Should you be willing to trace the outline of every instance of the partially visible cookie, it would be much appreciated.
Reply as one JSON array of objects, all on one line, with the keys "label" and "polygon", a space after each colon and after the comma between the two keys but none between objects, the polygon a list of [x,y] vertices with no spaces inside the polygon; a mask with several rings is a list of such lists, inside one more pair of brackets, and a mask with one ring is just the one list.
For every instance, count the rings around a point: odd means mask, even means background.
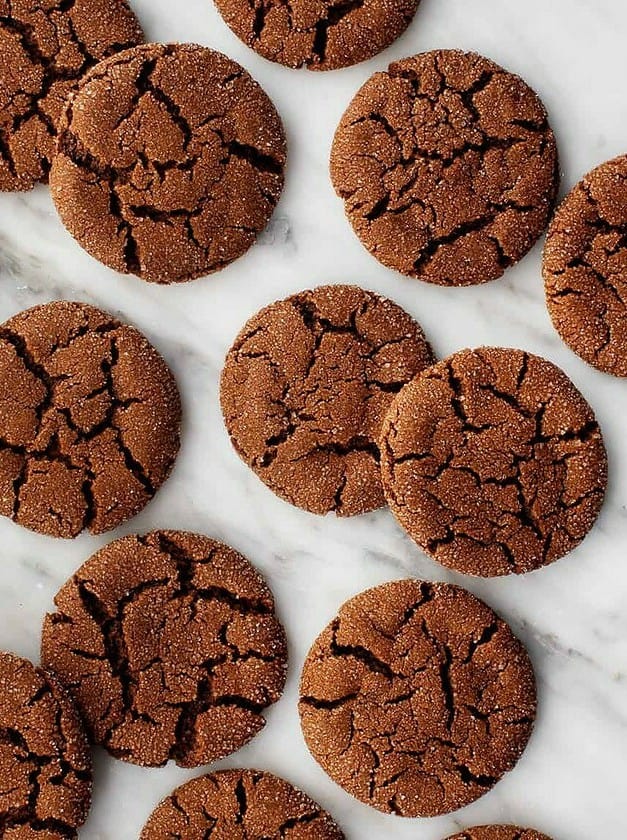
[{"label": "partially visible cookie", "polygon": [[84,77],[66,107],[60,126],[58,150],[50,175],[51,193],[63,223],[82,247],[96,259],[118,272],[131,273],[151,282],[168,283],[188,280],[219,270],[243,254],[267,224],[282,191],[287,148],[280,118],[264,91],[239,64],[211,49],[189,44],[145,44],[106,60]]},{"label": "partially visible cookie", "polygon": [[419,325],[394,302],[354,286],[327,286],[300,293],[268,306],[247,322],[227,355],[221,382],[221,404],[227,428],[236,451],[270,489],[292,504],[319,515],[332,512],[349,517],[379,508],[384,504],[379,468],[378,437],[385,412],[399,389],[433,361],[432,352]]},{"label": "partially visible cookie", "polygon": [[366,248],[383,264],[408,276],[443,285],[460,286],[493,281],[528,252],[548,224],[559,182],[556,142],[541,101],[522,79],[475,53],[441,49],[392,63],[386,71],[375,73],[357,93],[342,118],[335,135],[331,156],[331,175],[336,192],[343,200],[350,223]]},{"label": "partially visible cookie", "polygon": [[250,770],[226,770],[192,780],[178,788],[157,807],[143,829],[140,840],[161,840],[165,837],[176,837],[180,840],[202,840],[210,836],[220,840],[320,840],[343,840],[344,836],[330,816],[305,794],[284,780],[264,771]]},{"label": "partially visible cookie", "polygon": [[448,840],[551,840],[551,838],[532,829],[525,829],[514,826],[500,825],[487,825],[468,829],[460,833],[449,837]]},{"label": "partially visible cookie", "polygon": [[555,561],[576,547],[593,527],[604,499],[607,482],[607,458],[601,431],[590,406],[564,372],[550,362],[521,350],[488,347],[458,352],[417,377],[397,396],[384,422],[381,442],[383,483],[388,503],[402,526],[424,551],[443,564],[466,574],[492,576],[528,572]]},{"label": "partially visible cookie", "polygon": [[315,759],[336,783],[361,801],[381,811],[405,817],[436,816],[461,808],[488,792],[517,763],[530,737],[536,711],[536,695],[533,668],[523,647],[506,624],[488,606],[457,586],[403,579],[368,590],[349,600],[312,646],[302,671],[299,707],[304,738]]},{"label": "partially visible cookie", "polygon": [[304,67],[314,70],[331,70],[353,65],[371,58],[394,42],[405,30],[413,18],[420,0],[361,0],[357,2],[339,2],[331,0],[321,0],[314,4],[292,4],[287,0],[272,2],[265,0],[217,0],[217,7],[227,24],[244,43],[264,57],[292,68]]},{"label": "partially visible cookie", "polygon": [[157,531],[144,536],[130,536],[115,541],[94,554],[61,589],[54,600],[58,610],[45,618],[42,639],[42,662],[55,673],[72,694],[82,714],[92,741],[106,748],[115,757],[144,766],[162,766],[171,759],[183,767],[195,767],[224,758],[251,740],[264,726],[263,710],[280,698],[285,683],[287,655],[285,633],[277,619],[272,594],[255,568],[232,548],[203,536],[177,531]]},{"label": "partially visible cookie", "polygon": [[69,697],[52,676],[23,659],[7,653],[0,654],[0,836],[12,840],[31,840],[36,837],[52,840],[66,840],[77,837],[78,830],[84,823],[90,806],[92,781],[91,755],[80,719]]},{"label": "partially visible cookie", "polygon": [[84,73],[105,57],[144,41],[140,25],[125,0],[75,0],[66,3],[41,0],[0,0],[0,190],[29,190],[38,181],[47,181],[49,169],[54,155],[58,123],[65,100]]},{"label": "partially visible cookie", "polygon": [[73,538],[86,529],[95,535],[110,530],[138,513],[149,502],[169,475],[179,448],[180,401],[176,383],[164,360],[136,328],[122,323],[107,313],[83,303],[58,301],[28,309],[0,325],[0,513],[27,528],[54,537]]},{"label": "partially visible cookie", "polygon": [[550,227],[544,252],[543,270],[548,309],[555,327],[566,344],[586,362],[603,371],[619,377],[627,377],[627,156],[622,156],[603,164],[584,177],[573,189],[556,212]]}]

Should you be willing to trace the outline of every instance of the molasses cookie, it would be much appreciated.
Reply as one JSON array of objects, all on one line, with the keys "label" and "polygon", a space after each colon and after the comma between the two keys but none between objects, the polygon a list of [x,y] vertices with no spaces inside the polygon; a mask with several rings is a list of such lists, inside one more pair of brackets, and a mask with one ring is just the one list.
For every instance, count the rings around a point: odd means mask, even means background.
[{"label": "molasses cookie", "polygon": [[490,576],[529,572],[559,559],[581,542],[595,522],[603,502],[607,480],[607,460],[601,432],[589,405],[566,375],[552,363],[519,349],[482,348],[458,352],[420,375],[397,396],[385,420],[381,440],[383,484],[388,502],[399,521],[420,547],[440,563],[467,574]]},{"label": "molasses cookie", "polygon": [[152,44],[130,49],[101,63],[83,78],[67,105],[61,121],[57,154],[50,175],[52,195],[63,223],[83,248],[110,268],[159,283],[184,281],[219,270],[246,252],[269,219],[281,193],[286,152],[284,132],[276,110],[262,89],[239,64],[212,50],[191,44],[168,45]]},{"label": "molasses cookie", "polygon": [[90,751],[79,717],[71,701],[52,676],[33,666],[30,662],[7,653],[0,653],[0,776],[2,783],[0,794],[0,836],[17,840],[44,837],[48,840],[66,840],[77,837],[77,830],[83,825],[90,807],[92,778]]},{"label": "molasses cookie", "polygon": [[176,384],[164,360],[138,330],[87,304],[63,301],[41,305],[17,314],[0,327],[0,514],[29,529],[55,537],[73,538],[85,529],[95,534],[110,530],[140,512],[168,477],[179,448],[180,402]]},{"label": "molasses cookie", "polygon": [[0,190],[29,190],[39,181],[47,181],[49,169],[54,155],[58,124],[65,100],[84,73],[106,56],[143,42],[143,34],[140,26],[125,0],[75,0],[63,3],[40,0],[0,0]]},{"label": "molasses cookie", "polygon": [[555,327],[566,344],[586,362],[603,371],[621,377],[627,376],[627,155],[603,164],[586,176],[570,193],[557,211],[550,227],[544,253],[543,271],[548,309]]},{"label": "molasses cookie", "polygon": [[245,44],[266,58],[293,68],[305,67],[314,70],[333,70],[365,61],[389,46],[403,33],[413,18],[420,0],[365,0],[358,2],[341,2],[326,0],[317,3],[291,4],[286,0],[275,2],[260,0],[250,3],[245,0],[216,0],[216,4],[226,23]]},{"label": "molasses cookie", "polygon": [[532,829],[525,829],[514,826],[498,825],[491,825],[487,826],[475,827],[449,837],[448,840],[551,840],[551,838]]},{"label": "molasses cookie", "polygon": [[433,283],[456,286],[476,284],[496,279],[528,252],[548,223],[558,187],[557,145],[542,102],[523,80],[478,54],[444,50],[426,53],[392,63],[386,71],[374,74],[358,92],[345,113],[336,132],[331,155],[331,175],[336,192],[344,200],[347,216],[362,243],[381,263],[401,273]]},{"label": "molasses cookie", "polygon": [[276,618],[272,594],[258,572],[236,551],[207,537],[183,532],[159,531],[143,536],[129,536],[113,542],[92,556],[61,589],[54,600],[58,610],[45,618],[42,641],[42,662],[56,673],[75,698],[93,742],[106,748],[113,756],[142,766],[162,766],[171,759],[183,767],[197,767],[223,758],[246,744],[264,727],[263,709],[278,700],[285,684],[287,654],[284,631]]},{"label": "molasses cookie", "polygon": [[203,840],[214,833],[217,838],[245,838],[251,840],[343,840],[344,836],[330,816],[305,794],[287,782],[267,772],[252,770],[226,770],[192,780],[178,788],[155,809],[142,832],[140,840],[161,840],[165,837],[176,837],[180,840]]},{"label": "molasses cookie", "polygon": [[266,307],[245,325],[227,356],[221,383],[221,404],[227,428],[236,451],[270,489],[286,501],[318,515],[333,511],[342,516],[351,516],[380,508],[385,502],[380,480],[378,438],[384,416],[394,396],[404,384],[432,363],[432,353],[419,326],[405,311],[389,300],[353,286],[328,286],[300,293]]},{"label": "molasses cookie", "polygon": [[306,660],[301,680],[299,709],[304,737],[312,754],[329,776],[350,794],[381,811],[405,817],[430,817],[450,812],[471,803],[492,788],[518,762],[530,736],[537,706],[533,669],[524,648],[501,619],[490,608],[463,589],[451,585],[405,580],[383,585],[359,594],[342,606],[337,616],[316,640]]}]

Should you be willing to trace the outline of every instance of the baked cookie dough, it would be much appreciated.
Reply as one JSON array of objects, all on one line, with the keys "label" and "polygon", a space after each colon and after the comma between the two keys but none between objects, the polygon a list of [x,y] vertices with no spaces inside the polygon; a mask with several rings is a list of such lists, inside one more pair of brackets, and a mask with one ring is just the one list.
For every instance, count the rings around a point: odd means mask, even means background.
[{"label": "baked cookie dough", "polygon": [[273,596],[258,572],[236,551],[207,537],[177,531],[157,531],[144,536],[127,536],[108,545],[91,557],[62,588],[54,600],[58,611],[45,617],[42,640],[42,662],[54,672],[73,695],[85,721],[91,739],[119,759],[145,766],[162,766],[172,759],[181,767],[197,767],[223,758],[249,742],[264,726],[263,709],[278,700],[285,684],[287,651],[284,630],[275,617]]},{"label": "baked cookie dough", "polygon": [[554,326],[567,345],[586,362],[607,373],[622,377],[627,376],[627,155],[603,164],[587,175],[569,194],[556,213],[550,227],[544,253],[543,270],[547,303]]},{"label": "baked cookie dough", "polygon": [[28,661],[7,653],[0,653],[0,778],[2,782],[0,793],[0,836],[12,840],[32,840],[39,837],[49,840],[66,840],[77,837],[77,830],[84,824],[91,802],[92,773],[90,749],[77,713],[71,701],[52,676],[35,667]]},{"label": "baked cookie dough", "polygon": [[380,476],[378,438],[384,416],[396,392],[433,361],[431,350],[419,325],[394,302],[353,286],[325,286],[290,297],[264,308],[245,325],[228,354],[221,380],[221,403],[226,426],[236,451],[270,489],[288,502],[316,514],[358,515],[385,505]]},{"label": "baked cookie dough", "polygon": [[483,283],[497,278],[529,251],[548,223],[557,192],[559,178],[556,142],[541,101],[522,79],[475,53],[442,49],[392,63],[386,71],[376,73],[362,86],[341,119],[331,150],[331,174],[335,190],[344,201],[348,219],[365,247],[384,265],[406,275],[442,285],[459,286]]},{"label": "baked cookie dough", "polygon": [[344,840],[344,836],[330,816],[305,794],[287,782],[267,772],[248,770],[226,770],[192,780],[178,788],[155,809],[142,832],[140,840],[161,840],[165,837],[176,837],[180,840],[203,840],[208,837],[253,840]]},{"label": "baked cookie dough", "polygon": [[489,576],[526,573],[561,558],[582,541],[595,522],[603,502],[607,481],[607,460],[602,435],[592,409],[563,371],[548,361],[518,349],[482,348],[458,352],[421,374],[397,396],[385,420],[381,440],[383,486],[389,504],[400,523],[421,548],[439,562],[466,574]]},{"label": "baked cookie dough", "polygon": [[269,0],[216,0],[216,4],[226,23],[245,44],[266,58],[293,68],[305,67],[314,70],[332,70],[356,64],[372,57],[393,43],[405,30],[413,18],[420,0],[321,0],[316,3],[291,4],[288,0],[273,2]]},{"label": "baked cookie dough", "polygon": [[525,829],[514,826],[498,825],[487,825],[468,829],[460,833],[449,837],[448,840],[551,840],[551,838],[532,829]]},{"label": "baked cookie dough", "polygon": [[167,45],[149,44],[122,52],[100,64],[84,77],[68,102],[60,126],[58,149],[50,174],[52,195],[63,224],[86,251],[114,270],[159,283],[185,281],[217,271],[247,251],[268,222],[281,193],[287,148],[280,118],[264,91],[239,64],[213,50],[190,44]]},{"label": "baked cookie dough", "polygon": [[143,42],[141,27],[125,0],[74,0],[70,2],[47,2],[43,0],[0,0],[0,191],[29,190],[39,181],[46,181],[54,154],[58,123],[66,98],[86,71],[108,55]]},{"label": "baked cookie dough", "polygon": [[180,402],[176,384],[164,360],[138,330],[87,304],[59,301],[27,309],[0,326],[0,514],[29,529],[54,537],[73,538],[86,529],[94,535],[110,530],[138,513],[152,498],[169,475],[179,447]]},{"label": "baked cookie dough", "polygon": [[537,706],[533,668],[523,647],[503,621],[490,608],[463,589],[451,585],[405,580],[383,585],[359,594],[342,606],[337,616],[316,640],[306,660],[301,679],[299,707],[304,738],[315,759],[335,782],[356,798],[381,811],[405,817],[429,817],[444,814],[471,803],[492,788],[518,761],[530,736]]}]

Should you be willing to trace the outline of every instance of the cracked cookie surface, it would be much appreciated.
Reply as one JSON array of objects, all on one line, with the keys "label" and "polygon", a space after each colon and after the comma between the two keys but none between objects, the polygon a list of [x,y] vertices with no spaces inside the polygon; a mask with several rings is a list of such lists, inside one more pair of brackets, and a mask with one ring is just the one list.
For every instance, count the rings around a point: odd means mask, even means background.
[{"label": "cracked cookie surface", "polygon": [[352,65],[371,58],[394,42],[405,30],[413,18],[420,0],[319,0],[315,3],[292,3],[287,0],[254,0],[217,0],[217,6],[226,23],[245,44],[267,59],[295,68],[305,67],[312,70],[332,70]]},{"label": "cracked cookie surface", "polygon": [[309,840],[344,840],[344,836],[330,816],[305,794],[286,781],[265,771],[235,769],[222,771],[190,781],[177,789],[156,808],[143,829],[140,840],[161,840],[165,837],[175,837],[181,840],[203,840],[209,836],[218,840]]},{"label": "cracked cookie surface", "polygon": [[282,192],[286,145],[280,118],[264,91],[239,64],[217,52],[191,44],[167,45],[149,44],[125,51],[107,60],[87,74],[67,104],[59,129],[58,152],[50,173],[52,195],[63,224],[86,251],[112,269],[158,283],[181,282],[217,271],[245,253],[266,225]]},{"label": "cracked cookie surface", "polygon": [[396,398],[384,422],[381,444],[382,478],[387,501],[402,526],[424,551],[442,564],[467,574],[490,576],[529,572],[559,559],[577,546],[591,529],[603,503],[607,481],[607,460],[602,435],[591,408],[564,372],[546,360],[518,349],[488,348],[460,351],[414,379]]},{"label": "cracked cookie surface", "polygon": [[419,325],[394,302],[353,286],[327,286],[297,294],[260,310],[243,328],[227,356],[221,383],[221,404],[227,428],[236,451],[270,489],[290,503],[316,514],[358,515],[385,505],[380,475],[378,437],[386,410],[403,385],[433,362],[432,352]]},{"label": "cracked cookie surface", "polygon": [[94,535],[110,530],[138,513],[151,499],[168,476],[179,448],[180,402],[176,384],[164,360],[136,328],[121,323],[107,313],[82,303],[59,301],[25,310],[0,326],[0,514],[29,529],[54,537],[73,538],[86,529]]},{"label": "cracked cookie surface", "polygon": [[489,607],[458,586],[405,580],[383,585],[359,594],[341,607],[337,616],[317,639],[307,657],[301,679],[299,708],[304,738],[312,754],[329,776],[354,797],[381,811],[405,817],[436,816],[461,808],[490,790],[517,762],[530,737],[536,710],[535,678],[528,656],[507,625]]},{"label": "cracked cookie surface", "polygon": [[447,838],[450,840],[551,840],[551,838],[532,829],[525,829],[509,825],[489,825],[471,828]]},{"label": "cracked cookie surface", "polygon": [[622,377],[627,377],[627,155],[603,164],[584,177],[574,188],[556,212],[550,227],[544,251],[543,270],[548,310],[557,331],[568,346],[586,362],[607,373]]},{"label": "cracked cookie surface", "polygon": [[38,837],[48,840],[65,840],[77,837],[77,831],[84,822],[90,807],[92,780],[91,755],[83,728],[72,702],[53,677],[25,660],[7,653],[0,653],[0,837],[15,840],[31,840]]},{"label": "cracked cookie surface", "polygon": [[435,51],[392,63],[385,72],[376,73],[363,85],[344,114],[335,135],[331,156],[331,175],[336,192],[344,201],[348,219],[364,245],[384,266],[431,283],[455,286],[493,281],[528,252],[546,226],[555,200],[559,179],[556,142],[541,101],[522,79],[477,54],[458,51]]},{"label": "cracked cookie surface", "polygon": [[39,181],[46,181],[55,150],[58,123],[66,98],[86,71],[106,56],[143,42],[143,35],[140,25],[124,0],[0,0],[0,191],[29,190]]},{"label": "cracked cookie surface", "polygon": [[129,536],[111,543],[91,557],[62,588],[55,598],[56,611],[45,618],[42,640],[42,662],[54,672],[72,694],[85,721],[90,738],[119,759],[145,766],[162,766],[172,759],[181,767],[197,767],[223,758],[249,742],[264,727],[263,709],[279,699],[285,683],[287,654],[284,630],[275,616],[273,595],[254,567],[233,549],[206,537],[185,532],[157,531],[144,536]]}]

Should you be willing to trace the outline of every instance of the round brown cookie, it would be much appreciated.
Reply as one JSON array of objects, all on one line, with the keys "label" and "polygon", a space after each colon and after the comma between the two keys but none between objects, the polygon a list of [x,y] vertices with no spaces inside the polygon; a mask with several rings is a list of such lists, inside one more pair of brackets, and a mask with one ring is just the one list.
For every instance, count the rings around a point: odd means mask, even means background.
[{"label": "round brown cookie", "polygon": [[353,286],[328,286],[306,291],[270,305],[247,322],[227,356],[221,383],[221,404],[227,428],[237,452],[271,490],[294,505],[319,515],[333,511],[342,516],[353,516],[385,505],[380,476],[378,438],[383,418],[395,394],[403,385],[433,362],[432,352],[416,322],[394,302]]},{"label": "round brown cookie", "polygon": [[70,699],[52,676],[35,667],[28,661],[7,653],[0,653],[0,813],[0,836],[12,840],[30,840],[37,837],[49,840],[63,840],[76,837],[78,828],[84,823],[90,806],[92,781],[91,754],[79,717]]},{"label": "round brown cookie", "polygon": [[478,54],[437,50],[390,64],[388,71],[376,73],[362,86],[343,116],[334,139],[331,156],[331,173],[335,190],[344,201],[347,216],[365,247],[383,264],[406,275],[434,283],[457,286],[475,284],[495,279],[527,253],[548,223],[559,181],[556,144],[542,102],[523,80]]},{"label": "round brown cookie", "polygon": [[191,44],[167,45],[151,44],[130,49],[101,63],[84,77],[74,95],[69,99],[60,126],[57,156],[49,173],[53,198],[64,225],[86,251],[112,269],[161,283],[185,281],[217,271],[245,253],[266,225],[282,191],[286,146],[281,120],[267,95],[240,65],[219,53]]},{"label": "round brown cookie", "polygon": [[601,165],[586,176],[571,192],[557,211],[550,227],[544,253],[543,270],[547,303],[554,326],[568,346],[584,360],[602,371],[621,377],[627,376],[627,155]]},{"label": "round brown cookie", "polygon": [[309,840],[343,840],[344,836],[330,816],[305,794],[284,780],[264,771],[250,770],[226,770],[192,780],[178,788],[157,807],[143,829],[140,840],[161,840],[165,837],[176,837],[180,840],[202,840],[209,836],[218,840]]},{"label": "round brown cookie", "polygon": [[85,529],[95,534],[110,530],[140,512],[169,475],[179,447],[180,403],[177,386],[164,360],[138,330],[87,304],[72,302],[54,302],[23,311],[0,326],[0,513],[29,529],[55,537],[73,538]]},{"label": "round brown cookie", "polygon": [[293,68],[305,67],[314,70],[331,70],[353,65],[371,58],[394,42],[405,30],[413,18],[421,0],[320,0],[316,3],[292,4],[287,0],[275,2],[260,0],[251,3],[246,0],[216,0],[216,4],[226,23],[245,44],[264,57]]},{"label": "round brown cookie", "polygon": [[487,825],[468,829],[460,833],[449,837],[448,840],[552,840],[548,836],[531,829],[524,829],[519,827],[508,825]]},{"label": "round brown cookie", "polygon": [[451,585],[405,580],[383,585],[359,594],[342,606],[337,616],[316,640],[306,660],[301,679],[299,708],[304,738],[312,754],[331,778],[353,796],[381,811],[405,817],[436,816],[461,808],[490,790],[519,759],[530,737],[536,709],[535,678],[526,652],[511,630],[490,608],[463,589]]},{"label": "round brown cookie", "polygon": [[42,640],[42,662],[56,673],[73,695],[84,718],[92,741],[105,747],[114,757],[145,766],[162,766],[171,759],[184,768],[199,766],[225,757],[251,740],[264,727],[263,709],[278,700],[285,684],[287,651],[284,630],[275,617],[273,596],[258,572],[236,551],[207,537],[177,531],[157,531],[144,536],[129,536],[113,542],[92,556],[63,587],[54,599],[58,611],[45,617]]},{"label": "round brown cookie", "polygon": [[124,0],[74,0],[70,2],[43,0],[0,0],[0,190],[29,190],[38,181],[46,181],[54,154],[58,123],[66,97],[86,71],[108,55],[143,42],[143,33],[137,20]]},{"label": "round brown cookie", "polygon": [[383,486],[391,509],[412,538],[438,562],[467,574],[490,576],[529,572],[561,558],[582,541],[595,522],[603,502],[607,481],[607,460],[602,435],[591,408],[567,376],[552,363],[519,349],[482,348],[457,352],[415,379],[397,396],[385,420],[381,441]]}]

